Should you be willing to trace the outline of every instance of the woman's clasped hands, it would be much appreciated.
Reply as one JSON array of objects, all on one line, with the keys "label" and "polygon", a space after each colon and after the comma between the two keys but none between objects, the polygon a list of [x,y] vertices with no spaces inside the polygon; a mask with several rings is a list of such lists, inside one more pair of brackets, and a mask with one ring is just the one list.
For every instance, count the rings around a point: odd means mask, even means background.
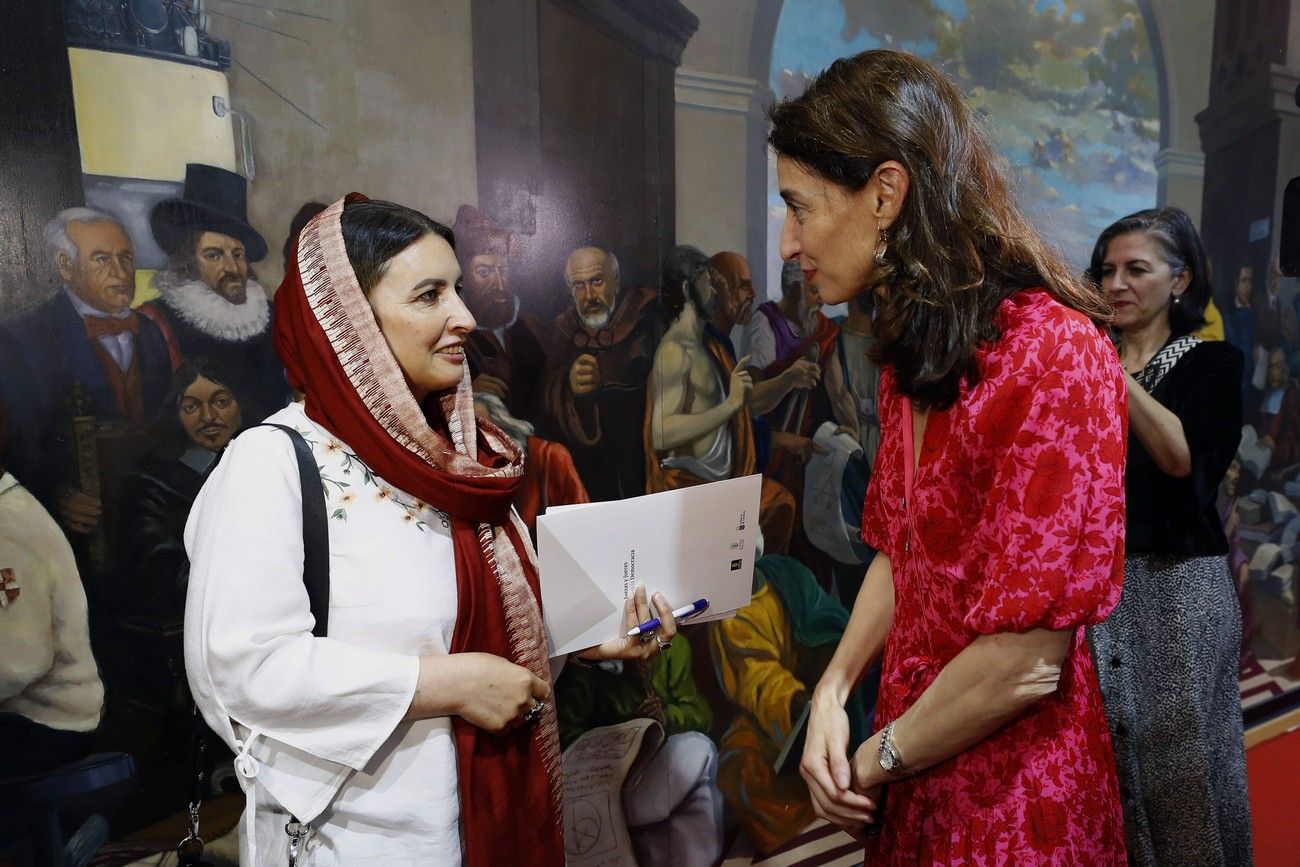
[{"label": "woman's clasped hands", "polygon": [[850,760],[848,755],[849,737],[849,720],[845,708],[845,699],[834,695],[830,689],[820,687],[814,692],[800,772],[808,786],[815,812],[825,820],[853,834],[861,833],[864,826],[874,824],[884,775],[877,760],[878,735],[867,740]]}]

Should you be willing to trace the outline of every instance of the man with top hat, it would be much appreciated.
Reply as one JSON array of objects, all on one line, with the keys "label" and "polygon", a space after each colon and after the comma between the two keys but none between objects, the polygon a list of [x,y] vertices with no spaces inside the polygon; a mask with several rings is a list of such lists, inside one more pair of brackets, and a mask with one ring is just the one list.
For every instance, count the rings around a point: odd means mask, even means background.
[{"label": "man with top hat", "polygon": [[290,396],[284,371],[273,344],[271,332],[272,308],[270,297],[251,272],[250,263],[266,257],[267,243],[248,222],[246,204],[247,182],[242,176],[222,168],[200,164],[188,164],[182,198],[160,201],[151,212],[151,226],[155,239],[170,259],[168,267],[155,275],[153,284],[160,294],[157,300],[140,306],[140,312],[159,325],[167,339],[173,370],[185,359],[210,359],[226,366],[235,381],[229,384],[247,400],[247,419],[256,422],[286,405]]},{"label": "man with top hat", "polygon": [[462,268],[463,302],[476,319],[477,327],[467,338],[467,355],[475,393],[492,393],[503,400],[513,418],[536,422],[543,374],[547,363],[548,338],[540,320],[521,309],[520,300],[510,285],[509,272],[511,233],[471,205],[462,205],[458,210],[453,228],[456,252]]},{"label": "man with top hat", "polygon": [[135,291],[134,246],[123,224],[108,212],[78,206],[61,211],[45,226],[44,237],[52,262],[61,279],[62,289],[35,307],[0,324],[0,400],[10,409],[13,432],[8,468],[72,534],[90,534],[99,524],[102,512],[100,501],[78,487],[70,437],[71,418],[90,415],[101,421],[141,421],[152,419],[164,398],[171,374],[166,343],[159,329],[130,308]]}]

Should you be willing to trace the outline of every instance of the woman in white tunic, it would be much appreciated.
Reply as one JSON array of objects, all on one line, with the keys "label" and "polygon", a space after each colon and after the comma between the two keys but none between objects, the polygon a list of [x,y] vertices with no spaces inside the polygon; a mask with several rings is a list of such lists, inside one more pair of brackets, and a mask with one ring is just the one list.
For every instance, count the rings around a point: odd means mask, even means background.
[{"label": "woman in white tunic", "polygon": [[[459,271],[449,229],[410,209],[353,194],[327,208],[302,231],[297,254],[276,296],[275,340],[293,386],[306,396],[268,419],[298,430],[311,446],[327,494],[330,587],[328,635],[315,638],[303,577],[301,486],[291,440],[276,429],[257,428],[233,441],[197,499],[186,528],[186,545],[192,563],[185,626],[186,669],[204,720],[236,751],[236,767],[249,802],[241,832],[241,862],[255,865],[287,863],[291,840],[284,830],[291,814],[309,829],[296,863],[322,865],[563,864],[560,758],[533,554],[510,503],[523,471],[521,454],[506,434],[474,416],[463,343],[475,322],[459,299]],[[665,624],[654,642],[620,639],[581,654],[586,659],[647,658],[669,642],[677,629],[661,596],[654,597]],[[641,589],[624,610],[629,626],[653,616]]]}]

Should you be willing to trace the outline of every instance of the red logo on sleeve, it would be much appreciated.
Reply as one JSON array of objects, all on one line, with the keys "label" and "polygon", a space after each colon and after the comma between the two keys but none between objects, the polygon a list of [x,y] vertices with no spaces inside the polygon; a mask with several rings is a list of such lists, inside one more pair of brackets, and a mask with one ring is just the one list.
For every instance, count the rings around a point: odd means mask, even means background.
[{"label": "red logo on sleeve", "polygon": [[15,603],[20,594],[20,587],[14,572],[11,568],[0,568],[0,604],[0,609],[6,608]]}]

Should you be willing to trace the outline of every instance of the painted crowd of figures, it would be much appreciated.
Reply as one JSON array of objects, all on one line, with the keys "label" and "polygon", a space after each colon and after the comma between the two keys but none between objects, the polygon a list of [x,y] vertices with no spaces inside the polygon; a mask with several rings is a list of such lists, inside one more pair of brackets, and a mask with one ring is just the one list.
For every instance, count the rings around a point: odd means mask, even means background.
[{"label": "painted crowd of figures", "polygon": [[[572,303],[549,324],[527,311],[511,278],[513,233],[470,205],[460,207],[454,227],[465,303],[478,322],[467,352],[478,410],[513,436],[529,457],[516,508],[530,529],[547,506],[617,499],[761,472],[764,476],[761,515],[764,552],[755,572],[752,604],[732,620],[691,628],[653,663],[568,668],[556,690],[564,745],[586,730],[639,717],[656,718],[669,733],[669,816],[708,862],[721,851],[723,800],[759,849],[770,851],[790,840],[815,817],[795,765],[773,767],[845,625],[867,561],[840,563],[809,541],[802,520],[804,466],[818,450],[812,435],[826,422],[861,445],[855,508],[860,509],[866,472],[879,441],[869,309],[855,303],[841,322],[828,319],[796,267],[782,273],[782,299],[757,305],[749,265],[740,254],[679,247],[667,257],[660,286],[624,287],[614,251],[582,246],[567,257],[562,277]],[[72,545],[88,600],[89,617],[65,619],[64,629],[90,633],[94,656],[81,689],[93,705],[106,687],[106,712],[96,742],[136,752],[159,812],[174,805],[188,708],[179,646],[188,563],[182,536],[191,503],[229,439],[293,399],[271,338],[274,302],[251,268],[269,252],[265,238],[247,222],[245,179],[220,168],[191,164],[181,197],[159,203],[150,216],[154,238],[171,260],[139,304],[132,238],[123,223],[105,211],[71,207],[50,220],[44,238],[62,285],[43,302],[0,325],[0,400],[9,428],[3,465],[54,517]],[[299,229],[323,207],[310,202],[294,217],[283,254],[288,261]],[[865,692],[853,705],[855,741],[865,737],[871,696]]]},{"label": "painted crowd of figures", "polygon": [[[477,409],[507,432],[527,454],[526,475],[514,504],[530,531],[548,506],[612,500],[760,473],[763,552],[754,572],[752,603],[732,619],[690,628],[654,661],[567,667],[556,688],[560,733],[565,747],[593,728],[645,717],[658,721],[669,735],[660,759],[667,776],[643,810],[628,802],[630,833],[661,834],[665,820],[702,864],[722,854],[724,809],[760,852],[780,849],[816,818],[793,762],[778,762],[845,627],[872,552],[821,549],[805,530],[805,468],[818,453],[817,431],[846,435],[857,447],[843,485],[845,524],[855,526],[880,438],[870,307],[863,295],[832,321],[796,266],[782,270],[781,299],[758,304],[748,262],[738,254],[677,247],[666,257],[658,286],[623,286],[615,252],[587,245],[568,254],[561,277],[571,303],[549,324],[528,311],[512,278],[513,232],[465,204],[454,225],[464,301],[477,322],[467,352]],[[0,417],[4,430],[3,467],[55,518],[71,545],[23,539],[39,568],[84,585],[89,611],[53,616],[57,689],[39,721],[76,735],[54,748],[82,754],[94,743],[135,752],[158,816],[175,806],[189,708],[179,647],[188,565],[182,537],[191,503],[230,438],[294,399],[272,341],[273,300],[250,268],[268,254],[267,242],[247,221],[245,179],[220,168],[191,164],[182,196],[157,204],[150,219],[154,238],[171,259],[139,304],[132,236],[112,214],[88,208],[65,209],[46,226],[47,249],[63,285],[40,304],[0,324]],[[1300,418],[1290,371],[1300,351],[1293,309],[1282,307],[1276,274],[1261,294],[1244,268],[1220,329],[1248,358],[1243,379],[1245,438],[1224,486],[1222,503],[1245,620],[1241,664],[1250,667],[1258,631],[1250,600],[1291,575],[1286,535],[1299,525],[1287,483],[1300,459]],[[875,687],[870,677],[849,705],[853,744],[867,737]],[[11,617],[51,618],[21,597],[22,577],[10,569],[0,598]],[[283,253],[289,261],[299,229],[324,206],[309,202],[294,216]],[[346,502],[364,493],[339,482],[331,520],[347,520]]]}]

